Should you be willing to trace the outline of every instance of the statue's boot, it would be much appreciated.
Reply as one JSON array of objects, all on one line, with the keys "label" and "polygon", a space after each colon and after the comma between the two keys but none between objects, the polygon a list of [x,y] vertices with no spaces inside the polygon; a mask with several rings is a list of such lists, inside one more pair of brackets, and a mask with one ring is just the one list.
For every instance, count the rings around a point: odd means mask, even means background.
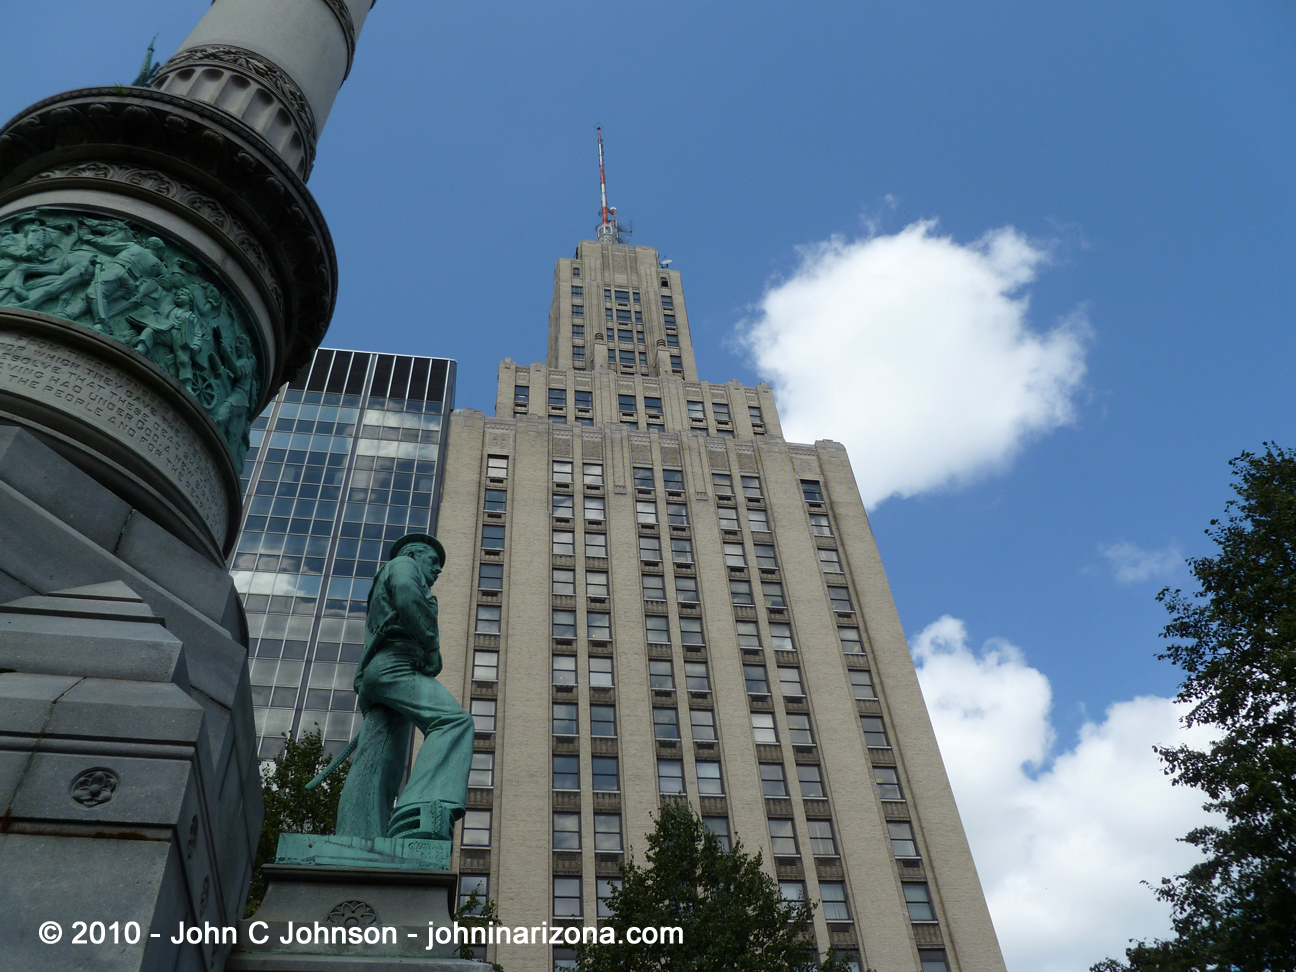
[{"label": "statue's boot", "polygon": [[454,817],[452,809],[439,802],[426,803],[426,802],[395,806],[388,827],[388,836],[398,838],[415,839],[452,840]]}]

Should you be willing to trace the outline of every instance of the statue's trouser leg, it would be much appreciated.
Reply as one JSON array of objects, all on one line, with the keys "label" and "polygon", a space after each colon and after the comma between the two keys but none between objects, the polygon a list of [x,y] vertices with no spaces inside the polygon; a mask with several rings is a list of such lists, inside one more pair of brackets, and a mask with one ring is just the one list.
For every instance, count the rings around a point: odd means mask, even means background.
[{"label": "statue's trouser leg", "polygon": [[[416,667],[416,654],[389,650],[380,653],[366,670],[363,691],[371,698],[381,698],[382,703],[419,728],[425,737],[407,783],[392,813],[391,836],[415,836],[450,840],[454,822],[463,815],[467,794],[467,778],[471,766],[474,732],[473,718],[435,678],[420,673]],[[408,829],[410,817],[429,820],[428,809],[439,824],[437,833]]]},{"label": "statue's trouser leg", "polygon": [[340,836],[386,837],[391,809],[403,777],[409,742],[409,723],[403,716],[382,704],[374,704],[367,711],[361,736],[340,798],[335,833]]}]

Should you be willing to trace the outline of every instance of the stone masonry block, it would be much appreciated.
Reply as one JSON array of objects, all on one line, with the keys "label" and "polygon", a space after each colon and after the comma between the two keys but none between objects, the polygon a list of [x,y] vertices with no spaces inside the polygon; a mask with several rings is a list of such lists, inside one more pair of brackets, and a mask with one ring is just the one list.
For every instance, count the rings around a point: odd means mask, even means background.
[{"label": "stone masonry block", "polygon": [[[157,827],[174,827],[178,825],[186,791],[192,784],[192,768],[189,761],[80,754],[38,752],[33,754],[9,811],[14,820],[61,821],[95,826],[107,834],[119,831],[129,831],[132,826]],[[74,799],[76,785],[83,775],[97,770],[108,770],[117,780],[110,798],[92,805]]]},{"label": "stone masonry block", "polygon": [[0,604],[0,667],[24,672],[74,675],[188,683],[181,642],[159,624],[134,621],[106,622],[100,619],[12,613]]},{"label": "stone masonry block", "polygon": [[110,679],[86,678],[67,691],[55,705],[46,730],[49,735],[76,736],[100,739],[179,743],[197,746],[202,734],[203,708],[174,684]]},{"label": "stone masonry block", "polygon": [[54,702],[80,680],[75,676],[9,672],[0,675],[0,733],[7,735],[38,735],[48,722]]},{"label": "stone masonry block", "polygon": [[227,614],[230,601],[237,598],[230,575],[223,565],[213,564],[186,544],[136,510],[126,522],[114,551],[119,558],[153,581],[219,624]]}]

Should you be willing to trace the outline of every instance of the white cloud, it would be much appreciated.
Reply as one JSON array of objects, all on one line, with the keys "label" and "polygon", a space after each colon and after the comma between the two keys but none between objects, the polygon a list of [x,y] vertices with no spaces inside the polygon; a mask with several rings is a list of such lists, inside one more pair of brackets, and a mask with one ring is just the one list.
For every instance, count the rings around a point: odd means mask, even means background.
[{"label": "white cloud", "polygon": [[1146,551],[1127,541],[1100,547],[1100,552],[1110,561],[1116,581],[1126,584],[1140,583],[1155,577],[1165,577],[1174,572],[1183,562],[1182,552],[1174,544],[1163,550]]},{"label": "white cloud", "polygon": [[1050,759],[1054,731],[1050,721],[1051,689],[1047,676],[1027,664],[1020,649],[1000,639],[989,640],[977,655],[969,647],[964,623],[946,615],[923,630],[911,645],[925,697],[1010,972],[1082,972],[1106,956],[1122,956],[1130,938],[1165,937],[1170,932],[1169,912],[1141,882],[1181,873],[1199,859],[1196,850],[1175,840],[1206,820],[1201,792],[1171,785],[1151,747],[1187,741],[1200,748],[1209,739],[1209,729],[1185,729],[1178,720],[1182,710],[1170,699],[1147,696],[1110,705],[1100,722],[1086,721],[1074,746]]},{"label": "white cloud", "polygon": [[760,374],[775,387],[786,437],[797,442],[828,436],[847,445],[865,504],[871,507],[891,495],[906,496],[977,477],[1008,462],[1026,439],[1072,421],[1072,399],[1084,375],[1084,347],[1089,328],[1080,310],[1045,334],[1032,331],[1027,322],[1028,298],[1021,292],[1048,260],[1047,250],[1006,226],[967,246],[934,234],[935,222],[922,220],[892,235],[873,235],[852,243],[839,238],[804,249],[802,264],[791,278],[770,288],[739,333]]}]

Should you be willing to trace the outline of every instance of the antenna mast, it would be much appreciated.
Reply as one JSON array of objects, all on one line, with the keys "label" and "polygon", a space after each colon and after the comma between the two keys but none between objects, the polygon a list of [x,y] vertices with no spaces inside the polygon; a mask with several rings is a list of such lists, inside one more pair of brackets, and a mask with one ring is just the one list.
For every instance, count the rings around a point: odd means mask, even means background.
[{"label": "antenna mast", "polygon": [[601,226],[606,226],[609,223],[604,165],[604,158],[603,145],[601,135],[601,126],[597,127],[598,139],[599,168],[600,180],[601,202]]}]

